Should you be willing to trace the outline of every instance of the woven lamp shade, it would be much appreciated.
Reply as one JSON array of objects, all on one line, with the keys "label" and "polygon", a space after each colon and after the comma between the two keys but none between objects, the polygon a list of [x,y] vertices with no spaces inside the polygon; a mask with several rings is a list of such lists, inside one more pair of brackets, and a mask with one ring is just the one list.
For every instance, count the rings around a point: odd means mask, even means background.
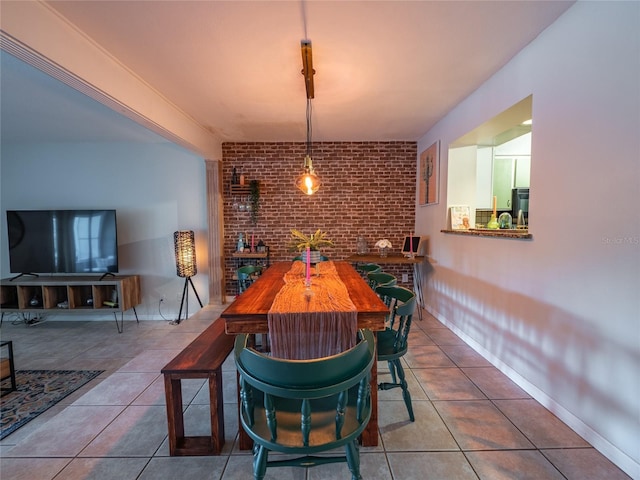
[{"label": "woven lamp shade", "polygon": [[193,277],[197,272],[195,245],[195,239],[194,232],[190,230],[174,231],[174,241],[177,275],[180,277]]}]

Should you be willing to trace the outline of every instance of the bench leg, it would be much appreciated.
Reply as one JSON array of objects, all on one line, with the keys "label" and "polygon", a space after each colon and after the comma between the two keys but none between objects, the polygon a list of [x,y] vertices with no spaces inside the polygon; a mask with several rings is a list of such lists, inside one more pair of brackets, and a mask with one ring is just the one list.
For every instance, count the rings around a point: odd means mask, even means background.
[{"label": "bench leg", "polygon": [[164,374],[168,430],[169,450],[170,456],[199,455],[217,455],[221,453],[225,438],[222,375],[221,367],[207,374],[209,388],[211,436],[185,436],[181,382],[182,378],[195,378],[191,376],[185,377],[175,374]]},{"label": "bench leg", "polygon": [[209,388],[210,408],[211,430],[211,435],[212,447],[214,454],[220,454],[225,441],[224,420],[223,395],[222,378],[222,372],[220,367],[209,375]]},{"label": "bench leg", "polygon": [[175,455],[179,440],[184,441],[184,423],[181,384],[180,378],[174,378],[169,374],[164,374],[167,415],[169,447],[171,457]]}]

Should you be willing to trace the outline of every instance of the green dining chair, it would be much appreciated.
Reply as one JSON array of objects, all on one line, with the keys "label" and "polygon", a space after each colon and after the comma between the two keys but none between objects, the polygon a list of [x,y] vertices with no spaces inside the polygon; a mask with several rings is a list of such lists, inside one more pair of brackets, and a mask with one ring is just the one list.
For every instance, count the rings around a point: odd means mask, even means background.
[{"label": "green dining chair", "polygon": [[376,288],[376,292],[390,308],[386,329],[377,334],[377,360],[382,361],[387,361],[391,377],[391,382],[382,382],[378,384],[378,390],[387,390],[395,388],[401,388],[405,404],[411,421],[415,421],[410,394],[401,362],[401,358],[408,352],[408,338],[412,321],[412,316],[416,306],[416,296],[411,290],[398,286],[380,286]]},{"label": "green dining chair", "polygon": [[365,263],[363,264],[357,264],[355,269],[366,276],[369,273],[382,271],[382,267],[380,265],[373,263]]},{"label": "green dining chair", "polygon": [[[365,428],[371,416],[370,373],[375,357],[375,338],[370,330],[359,330],[359,343],[352,348],[337,355],[309,360],[288,360],[271,357],[250,347],[250,336],[245,334],[238,335],[235,340],[234,357],[239,376],[240,394],[240,419],[242,427],[254,443],[253,480],[263,480],[268,467],[289,466],[308,467],[346,461],[353,480],[361,480],[358,438]],[[315,454],[345,447],[345,455],[319,455]],[[279,452],[288,455],[284,460],[279,454],[272,460],[268,459],[270,452]]]},{"label": "green dining chair", "polygon": [[252,265],[246,265],[241,267],[236,270],[236,275],[238,283],[238,295],[244,292],[253,282],[257,276],[261,274],[262,270],[262,266]]},{"label": "green dining chair", "polygon": [[381,272],[368,272],[367,276],[369,284],[374,290],[379,286],[395,286],[397,283],[397,278],[393,275],[389,273],[379,271]]}]

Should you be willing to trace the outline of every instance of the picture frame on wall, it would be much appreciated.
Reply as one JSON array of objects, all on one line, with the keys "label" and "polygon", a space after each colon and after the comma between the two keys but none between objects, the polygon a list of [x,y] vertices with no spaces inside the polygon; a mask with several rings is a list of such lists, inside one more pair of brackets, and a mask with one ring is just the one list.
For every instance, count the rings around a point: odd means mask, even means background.
[{"label": "picture frame on wall", "polygon": [[440,141],[437,140],[420,154],[419,175],[420,173],[419,194],[419,205],[430,205],[439,203],[439,151]]}]

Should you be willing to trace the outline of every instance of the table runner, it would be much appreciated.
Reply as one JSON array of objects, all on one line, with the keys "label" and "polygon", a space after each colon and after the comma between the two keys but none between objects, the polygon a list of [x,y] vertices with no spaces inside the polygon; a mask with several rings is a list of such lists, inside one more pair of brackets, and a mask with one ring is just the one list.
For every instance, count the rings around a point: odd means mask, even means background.
[{"label": "table runner", "polygon": [[350,298],[346,287],[339,277],[333,262],[319,262],[312,270],[310,287],[305,287],[305,263],[298,261],[294,261],[290,270],[284,276],[284,285],[276,296],[268,313],[268,325],[272,356],[289,359],[306,359],[319,358],[339,353],[355,345],[357,329],[357,311]]}]

